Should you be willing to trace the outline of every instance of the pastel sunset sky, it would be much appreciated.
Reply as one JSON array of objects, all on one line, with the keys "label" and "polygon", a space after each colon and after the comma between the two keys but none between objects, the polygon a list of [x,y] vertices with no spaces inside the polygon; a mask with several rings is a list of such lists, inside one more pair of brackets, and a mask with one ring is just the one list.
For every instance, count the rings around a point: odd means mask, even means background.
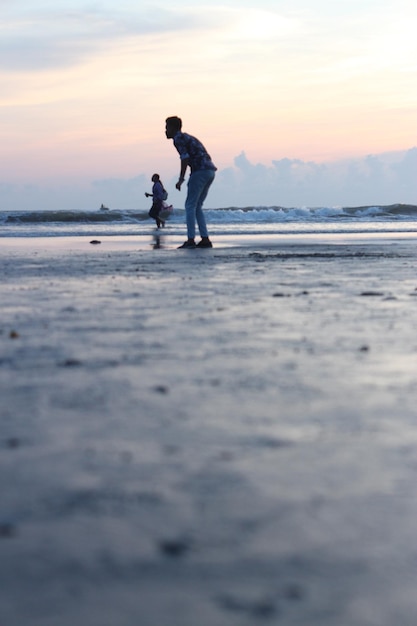
[{"label": "pastel sunset sky", "polygon": [[[1,134],[0,209],[91,208],[102,202],[115,208],[146,208],[143,192],[150,187],[150,177],[157,171],[171,191],[179,170],[178,155],[164,134],[165,118],[170,115],[182,116],[184,130],[202,139],[219,170],[209,206],[261,204],[307,205],[417,202],[417,5],[415,0],[283,0],[234,1],[158,0],[152,3],[130,0],[0,0],[2,23],[0,46],[0,114]],[[185,194],[172,191],[171,198],[180,205]]]}]

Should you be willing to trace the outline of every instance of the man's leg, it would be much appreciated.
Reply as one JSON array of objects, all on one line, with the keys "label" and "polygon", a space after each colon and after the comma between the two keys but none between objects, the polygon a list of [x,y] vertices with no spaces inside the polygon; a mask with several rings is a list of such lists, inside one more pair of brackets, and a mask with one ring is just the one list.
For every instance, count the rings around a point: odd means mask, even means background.
[{"label": "man's leg", "polygon": [[202,210],[202,205],[207,195],[210,186],[214,178],[214,171],[208,170],[201,170],[191,174],[188,183],[188,190],[185,204],[187,228],[187,234],[189,239],[195,239],[195,228],[196,218],[198,221],[199,229],[201,237],[208,237],[205,219]]},{"label": "man's leg", "polygon": [[204,174],[205,182],[204,187],[202,188],[196,208],[196,218],[199,229],[200,236],[203,238],[208,238],[208,232],[205,217],[202,208],[210,187],[213,181],[215,176],[215,172],[211,170],[206,170],[202,173]]}]

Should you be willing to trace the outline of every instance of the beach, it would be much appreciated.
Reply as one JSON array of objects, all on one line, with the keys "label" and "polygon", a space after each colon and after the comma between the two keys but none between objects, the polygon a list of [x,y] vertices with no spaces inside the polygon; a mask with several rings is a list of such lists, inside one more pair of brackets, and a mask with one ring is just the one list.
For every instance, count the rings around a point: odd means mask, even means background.
[{"label": "beach", "polygon": [[258,626],[264,624],[315,626],[413,626],[417,624],[417,382],[417,235],[405,235],[218,238],[212,250],[176,250],[181,239],[97,237],[49,238],[1,239],[0,410],[0,626]]}]

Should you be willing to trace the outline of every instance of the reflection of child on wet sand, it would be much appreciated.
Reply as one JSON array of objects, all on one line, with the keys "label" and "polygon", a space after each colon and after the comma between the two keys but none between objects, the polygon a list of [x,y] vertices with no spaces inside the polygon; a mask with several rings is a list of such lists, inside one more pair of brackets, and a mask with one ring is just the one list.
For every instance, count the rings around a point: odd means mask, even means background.
[{"label": "reflection of child on wet sand", "polygon": [[166,197],[166,193],[162,183],[158,174],[154,174],[152,177],[152,182],[154,183],[152,189],[152,193],[145,192],[145,197],[153,197],[153,203],[148,215],[155,220],[156,224],[158,228],[165,226],[165,222],[159,215],[163,207],[163,202]]}]

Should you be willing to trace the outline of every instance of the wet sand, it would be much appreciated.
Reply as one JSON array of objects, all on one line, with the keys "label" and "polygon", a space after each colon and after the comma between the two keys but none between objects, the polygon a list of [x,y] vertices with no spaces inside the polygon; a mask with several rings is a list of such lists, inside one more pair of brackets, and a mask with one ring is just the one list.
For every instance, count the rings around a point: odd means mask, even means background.
[{"label": "wet sand", "polygon": [[272,624],[320,626],[414,626],[417,622],[417,461],[417,307],[416,240],[411,237],[326,238],[221,240],[213,250],[175,250],[176,241],[165,239],[157,250],[152,239],[101,238],[101,244],[90,244],[91,238],[40,240],[1,240],[0,407],[0,624],[26,626],[231,626]]}]

